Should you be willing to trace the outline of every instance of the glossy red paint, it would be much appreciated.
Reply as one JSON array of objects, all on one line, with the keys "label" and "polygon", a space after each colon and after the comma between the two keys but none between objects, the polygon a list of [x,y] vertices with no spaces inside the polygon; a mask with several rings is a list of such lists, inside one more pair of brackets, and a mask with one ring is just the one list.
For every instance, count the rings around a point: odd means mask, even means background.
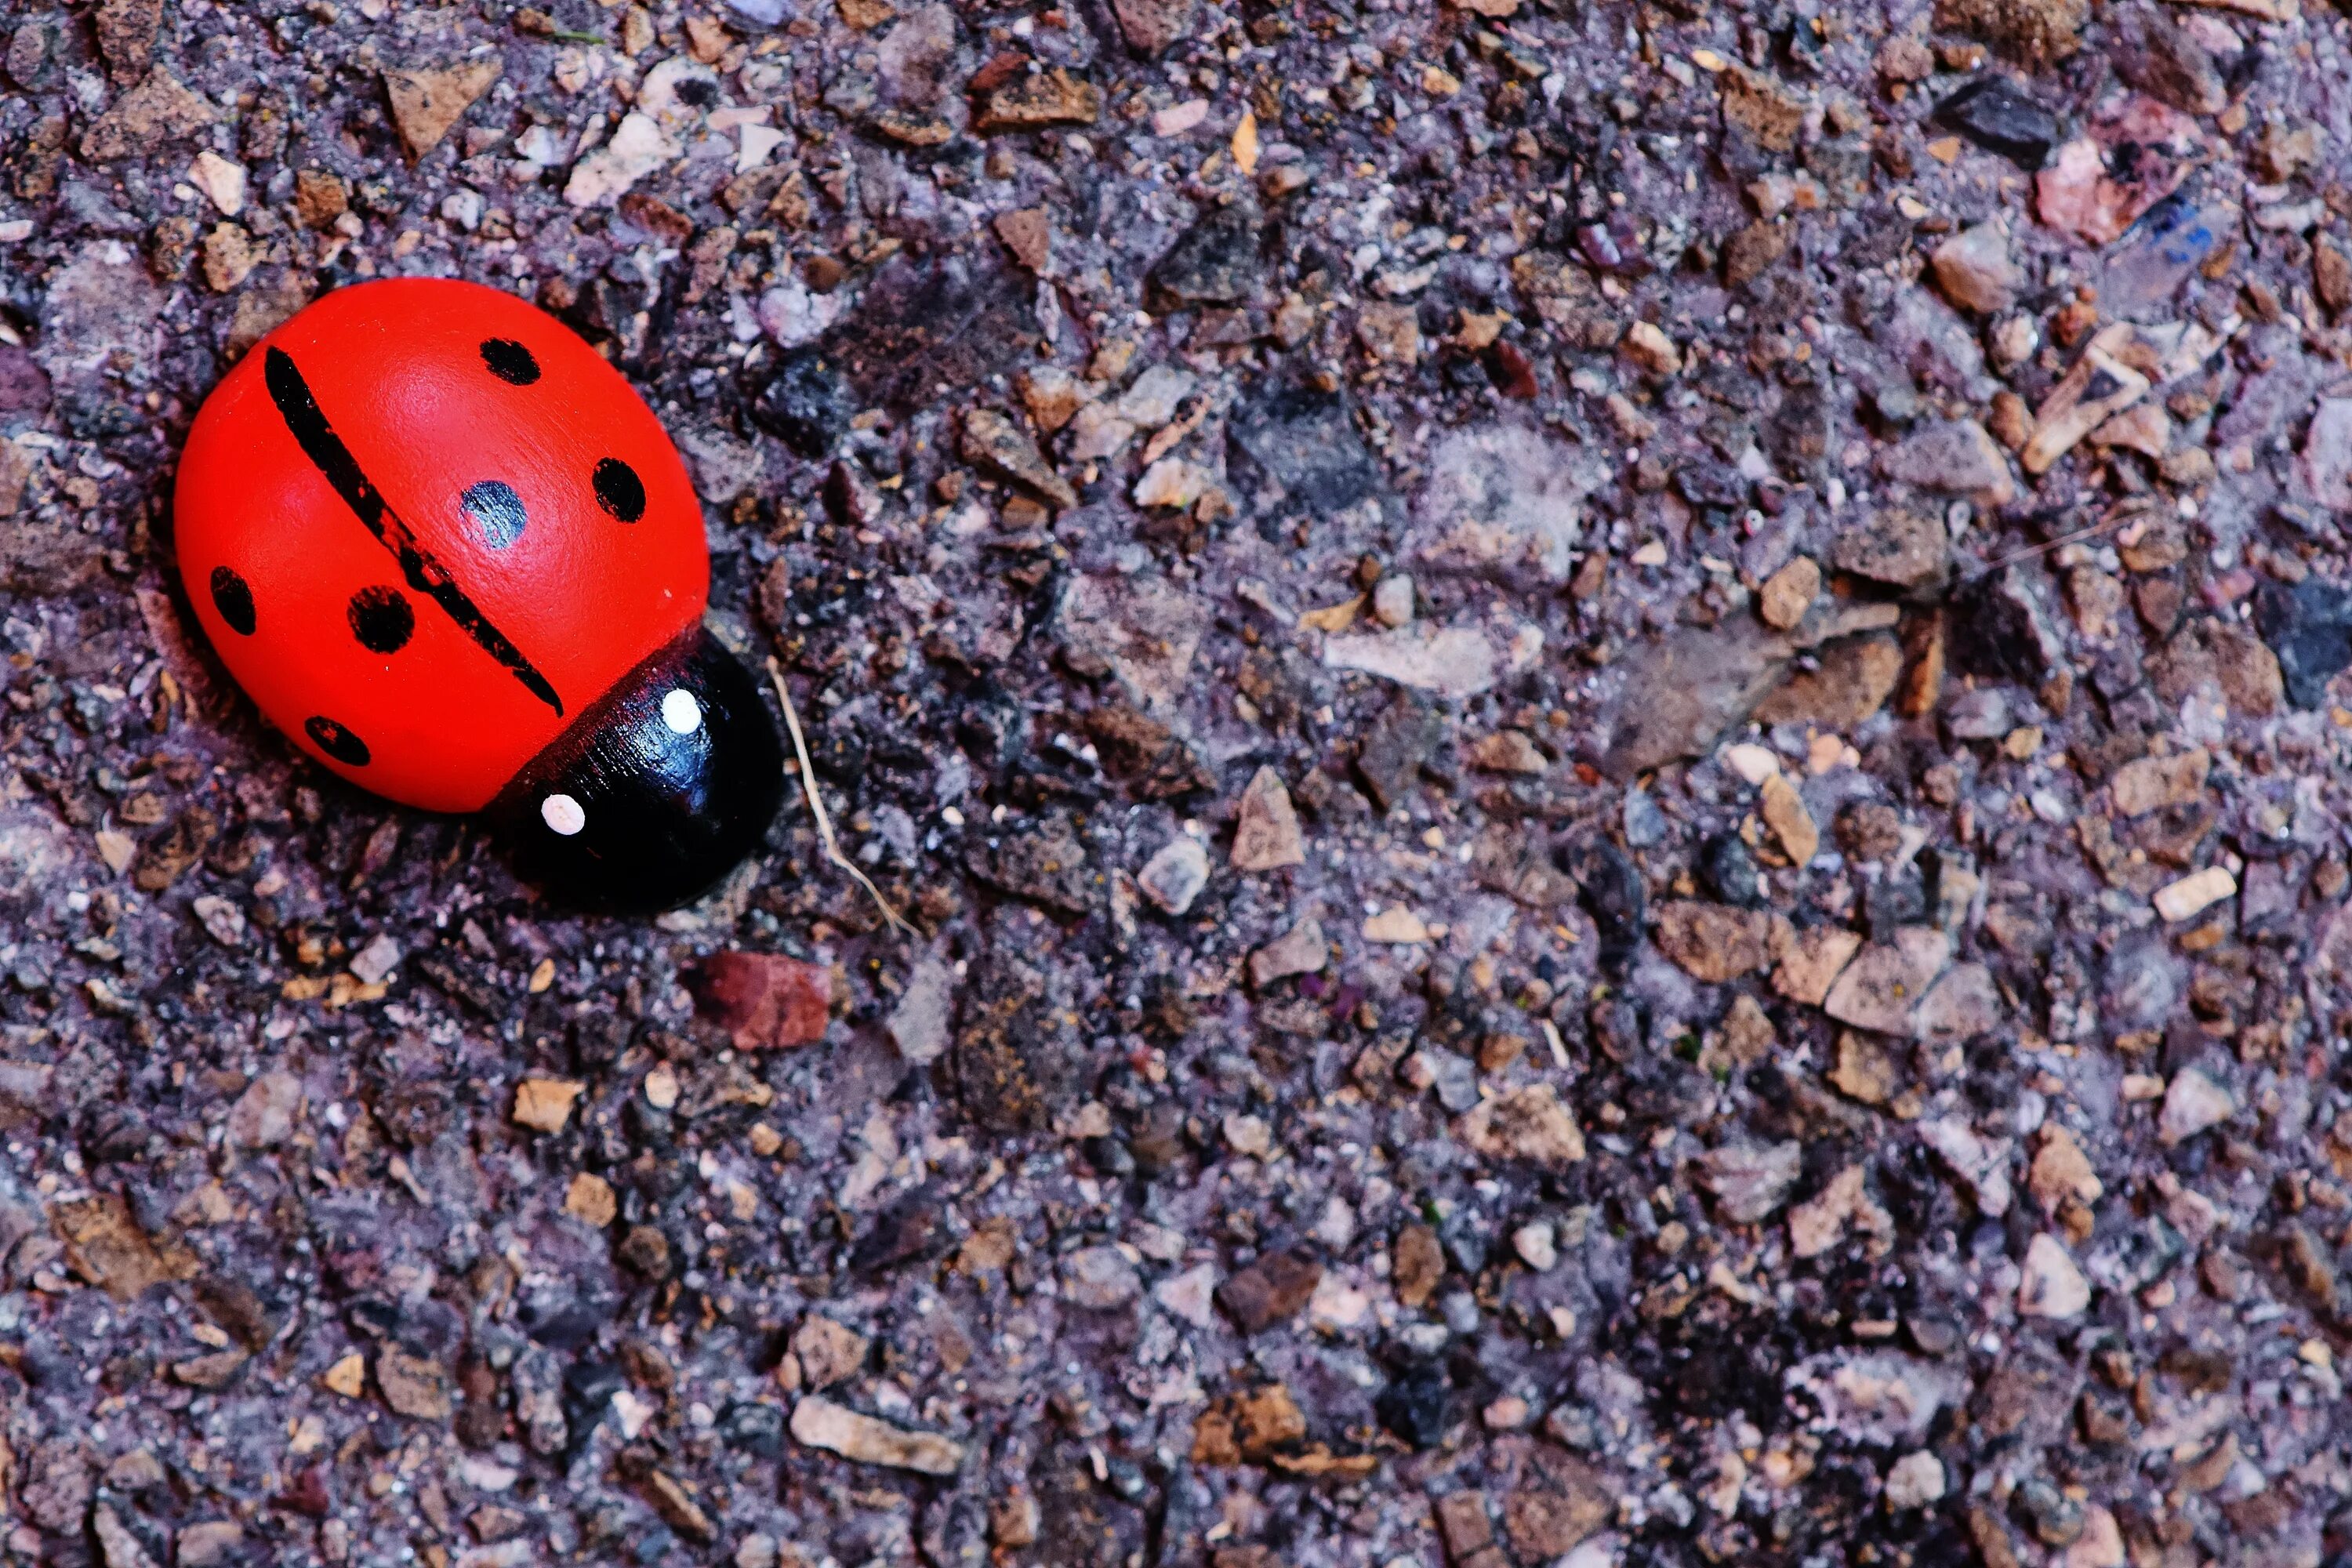
[{"label": "glossy red paint", "polygon": [[328,294],[272,333],[226,376],[198,415],[183,458],[174,500],[178,557],[190,600],[220,656],[266,715],[318,761],[364,788],[415,805],[456,813],[480,809],[628,673],[698,625],[709,595],[709,561],[701,510],[681,460],[656,417],[624,378],[559,321],[493,288],[450,280],[405,279],[366,283]]}]

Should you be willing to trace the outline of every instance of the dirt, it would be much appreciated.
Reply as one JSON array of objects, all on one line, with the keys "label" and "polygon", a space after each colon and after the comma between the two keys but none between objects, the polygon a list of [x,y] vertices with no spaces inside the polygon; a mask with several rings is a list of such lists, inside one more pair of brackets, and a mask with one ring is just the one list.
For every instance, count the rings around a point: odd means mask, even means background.
[{"label": "dirt", "polygon": [[[2352,661],[2352,17],[2319,0],[1726,7],[1555,0],[1077,0],[1057,6],[736,0],[728,8],[112,0],[0,16],[0,1562],[52,1564],[698,1563],[1591,1568],[1696,1563],[2327,1565],[2352,1562],[2352,1061],[2347,1058]],[[626,373],[677,438],[709,515],[715,635],[785,678],[841,844],[913,934],[829,858],[797,784],[761,854],[702,903],[646,922],[587,917],[520,884],[481,826],[390,806],[310,766],[261,721],[205,647],[172,570],[172,468],[191,418],[228,365],[323,291],[410,274],[469,278],[536,300]]]}]

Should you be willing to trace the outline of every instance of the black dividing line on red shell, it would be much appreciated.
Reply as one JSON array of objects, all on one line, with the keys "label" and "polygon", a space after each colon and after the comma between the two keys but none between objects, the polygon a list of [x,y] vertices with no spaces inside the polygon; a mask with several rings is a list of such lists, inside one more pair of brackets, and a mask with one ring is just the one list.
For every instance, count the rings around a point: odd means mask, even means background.
[{"label": "black dividing line on red shell", "polygon": [[331,427],[294,361],[274,346],[265,355],[265,382],[273,401],[302,450],[378,542],[394,556],[409,585],[438,605],[458,627],[560,716],[565,710],[551,684],[469,598],[446,568],[419,541],[362,468],[352,453]]}]

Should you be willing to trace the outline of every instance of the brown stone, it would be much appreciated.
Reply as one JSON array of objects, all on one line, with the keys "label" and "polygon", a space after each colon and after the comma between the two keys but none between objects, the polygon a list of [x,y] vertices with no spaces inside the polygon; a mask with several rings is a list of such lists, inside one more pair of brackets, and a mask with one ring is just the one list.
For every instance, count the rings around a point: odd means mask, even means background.
[{"label": "brown stone", "polygon": [[1864,1105],[1884,1105],[1891,1098],[1896,1084],[1896,1068],[1893,1058],[1875,1039],[1852,1031],[1840,1032],[1835,1064],[1825,1076],[1828,1081],[1844,1095]]},{"label": "brown stone", "polygon": [[1286,787],[1272,766],[1262,766],[1247,785],[1239,804],[1231,862],[1236,869],[1259,872],[1305,863],[1303,838]]},{"label": "brown stone", "polygon": [[1945,240],[1930,254],[1930,263],[1940,289],[1957,306],[1984,314],[1992,314],[2010,310],[2025,278],[2010,258],[2008,237],[2000,223],[1990,221],[1973,226]]},{"label": "brown stone", "polygon": [[1767,778],[1759,792],[1759,809],[1767,826],[1774,832],[1790,862],[1801,868],[1810,863],[1820,848],[1820,830],[1799,792],[1784,774],[1776,773]]},{"label": "brown stone", "polygon": [[1410,368],[1418,363],[1422,344],[1416,310],[1409,304],[1375,301],[1365,303],[1359,310],[1356,337],[1372,361]]},{"label": "brown stone", "polygon": [[174,1561],[177,1568],[219,1568],[242,1559],[245,1537],[242,1526],[234,1521],[213,1521],[193,1522],[180,1529],[176,1542]]},{"label": "brown stone", "polygon": [[306,276],[291,268],[279,271],[272,280],[247,288],[240,293],[224,346],[224,354],[231,360],[239,358],[309,303],[311,287]]},{"label": "brown stone", "polygon": [[163,0],[101,0],[95,16],[100,50],[106,59],[110,76],[118,84],[133,84],[145,77],[152,64],[163,15]]},{"label": "brown stone", "polygon": [[1237,1395],[1228,1403],[1237,1443],[1245,1458],[1261,1459],[1278,1447],[1305,1438],[1307,1429],[1305,1416],[1286,1386],[1277,1382]]},{"label": "brown stone", "polygon": [[2186,622],[2150,663],[2151,679],[2159,695],[2175,706],[2208,683],[2221,692],[2233,716],[2265,718],[2277,710],[2284,697],[2283,677],[2275,656],[2251,627],[2218,617],[2201,616]]},{"label": "brown stone", "polygon": [[1763,583],[1759,596],[1759,614],[1768,626],[1783,632],[1793,629],[1801,622],[1821,589],[1822,574],[1818,563],[1810,557],[1797,556],[1786,563]]},{"label": "brown stone", "polygon": [[671,1266],[671,1253],[667,1239],[658,1228],[650,1225],[635,1225],[627,1230],[615,1250],[618,1260],[633,1272],[649,1280],[658,1281],[668,1278]]},{"label": "brown stone", "polygon": [[2080,35],[2091,17],[2090,0],[1937,0],[1933,17],[1937,29],[1967,33],[1981,38],[2015,61],[2038,68],[2071,56],[2080,46]]},{"label": "brown stone", "polygon": [[1771,921],[1767,913],[1700,900],[1687,900],[1670,901],[1659,907],[1654,937],[1660,951],[1695,978],[1709,984],[1720,984],[1762,969],[1770,962]]},{"label": "brown stone", "polygon": [[1844,1167],[1828,1182],[1814,1198],[1790,1207],[1787,1221],[1791,1250],[1799,1259],[1817,1257],[1839,1245],[1851,1225],[1874,1238],[1891,1238],[1894,1232],[1893,1217],[1869,1197],[1866,1186],[1867,1174],[1864,1166],[1854,1164]]},{"label": "brown stone", "polygon": [[2012,452],[2021,451],[2032,435],[2032,416],[2024,399],[2013,391],[2004,390],[1995,394],[1990,405],[1986,422],[1988,432],[2003,448]]},{"label": "brown stone", "polygon": [[658,1468],[647,1474],[643,1490],[664,1521],[681,1533],[696,1541],[708,1542],[716,1538],[716,1526],[685,1485]]},{"label": "brown stone", "polygon": [[1318,920],[1311,915],[1297,922],[1284,935],[1253,952],[1249,959],[1249,972],[1253,987],[1261,990],[1281,979],[1322,971],[1328,960],[1328,941]]},{"label": "brown stone", "polygon": [[139,1227],[123,1198],[110,1194],[58,1203],[51,1210],[52,1227],[65,1246],[66,1261],[75,1273],[121,1300],[132,1300],[154,1284],[191,1278],[196,1271],[195,1259],[176,1244],[157,1245]]},{"label": "brown stone", "polygon": [[1830,729],[1849,729],[1879,711],[1893,690],[1904,667],[1901,645],[1893,636],[1870,636],[1833,645],[1822,651],[1817,670],[1797,672],[1759,703],[1752,715],[1757,721],[1769,726],[1786,722],[1812,723]]},{"label": "brown stone", "polygon": [[1758,221],[1732,234],[1724,245],[1722,264],[1727,288],[1741,289],[1769,268],[1787,250],[1792,229],[1769,221]]},{"label": "brown stone", "polygon": [[249,1352],[232,1347],[173,1363],[172,1370],[173,1380],[185,1386],[204,1390],[216,1390],[226,1386],[249,1359]]},{"label": "brown stone", "polygon": [[1466,757],[1472,766],[1485,772],[1538,775],[1548,771],[1549,761],[1523,731],[1505,730],[1481,737],[1468,746]]},{"label": "brown stone", "polygon": [[1945,574],[1949,549],[1949,536],[1940,516],[1903,509],[1881,510],[1870,521],[1844,531],[1832,542],[1831,563],[1840,570],[1900,588],[1916,588],[1939,581]]},{"label": "brown stone", "polygon": [[2321,234],[2315,241],[2313,247],[2313,284],[2315,295],[2328,310],[2339,314],[2352,309],[2352,256],[2331,236]]},{"label": "brown stone", "polygon": [[992,472],[1029,489],[1056,508],[1066,510],[1078,504],[1076,491],[1044,458],[1034,441],[1008,416],[993,409],[975,408],[967,413],[963,421],[961,449],[965,458]]},{"label": "brown stone", "polygon": [[1843,972],[1822,1005],[1831,1016],[1857,1027],[1885,1034],[1906,1033],[1912,1010],[1949,959],[1949,939],[1933,927],[1912,927],[1899,929],[1891,943],[1869,946]]},{"label": "brown stone", "polygon": [[1996,508],[2007,505],[2016,495],[2015,481],[2004,452],[1982,426],[1973,420],[1962,419],[1923,426],[1896,446],[1879,454],[1877,469],[1889,479],[1934,492],[1969,497],[1978,506]]},{"label": "brown stone", "polygon": [[1213,1404],[1196,1419],[1192,1454],[1194,1463],[1223,1466],[1268,1462],[1281,1449],[1303,1441],[1307,1430],[1304,1415],[1284,1384],[1276,1383],[1228,1395]]},{"label": "brown stone", "polygon": [[2116,635],[2126,607],[2126,594],[2122,582],[2093,565],[2081,564],[2069,569],[2064,579],[2068,606],[2077,626],[2084,636],[2095,641],[2107,641]]},{"label": "brown stone", "polygon": [[1726,128],[1741,132],[1757,146],[1768,152],[1785,153],[1792,150],[1806,118],[1806,106],[1784,86],[1771,77],[1733,66],[1720,76],[1722,110]]},{"label": "brown stone", "polygon": [[573,1104],[587,1087],[582,1081],[537,1077],[523,1079],[517,1086],[511,1118],[520,1125],[548,1134],[559,1133],[568,1123]]},{"label": "brown stone", "polygon": [[1902,844],[1902,816],[1894,806],[1877,802],[1862,801],[1850,804],[1838,815],[1835,830],[1838,842],[1847,855],[1860,861],[1884,860],[1895,853]]},{"label": "brown stone", "polygon": [[1505,1496],[1503,1514],[1506,1536],[1523,1562],[1548,1562],[1570,1552],[1616,1518],[1616,1489],[1593,1468],[1555,1449],[1545,1447],[1535,1450],[1528,1481]]},{"label": "brown stone", "polygon": [[797,1442],[835,1453],[852,1461],[938,1476],[951,1476],[960,1469],[968,1452],[964,1445],[937,1433],[908,1429],[845,1407],[826,1397],[813,1394],[803,1397],[794,1407],[789,1428]]},{"label": "brown stone", "polygon": [[1051,265],[1051,224],[1045,208],[1023,208],[1001,214],[993,221],[994,230],[1018,262],[1032,271],[1044,275]]},{"label": "brown stone", "polygon": [[1908,718],[1918,718],[1933,712],[1940,703],[1947,668],[1948,641],[1945,617],[1941,610],[1914,619],[1904,630],[1904,648],[1908,662],[1903,673],[1895,700],[1898,712]]},{"label": "brown stone", "polygon": [[1621,345],[1627,357],[1655,376],[1670,376],[1679,374],[1685,362],[1680,348],[1664,330],[1648,321],[1636,321],[1628,329]]},{"label": "brown stone", "polygon": [[1111,8],[1132,51],[1149,58],[1192,36],[1197,15],[1197,0],[1113,0]]},{"label": "brown stone", "polygon": [[1235,1435],[1231,1414],[1221,1402],[1207,1408],[1195,1420],[1190,1458],[1195,1466],[1233,1467],[1245,1463]]},{"label": "brown stone", "polygon": [[2167,756],[2141,758],[2118,768],[2109,781],[2109,798],[2117,815],[2133,818],[2166,807],[2192,804],[2202,799],[2210,763],[2210,753],[2203,747]]},{"label": "brown stone", "polygon": [[2286,1276],[2326,1313],[2334,1314],[2338,1310],[2345,1285],[2326,1245],[2305,1225],[2296,1224],[2286,1226],[2278,1238],[2279,1262]]},{"label": "brown stone", "polygon": [[607,1179],[593,1173],[582,1172],[574,1175],[567,1189],[564,1205],[565,1212],[598,1229],[610,1225],[618,1215],[618,1197]]},{"label": "brown stone", "polygon": [[98,163],[156,153],[168,142],[188,138],[213,123],[217,116],[210,102],[184,86],[169,70],[155,69],[91,123],[80,144],[84,158]]},{"label": "brown stone", "polygon": [[1214,781],[1191,747],[1165,725],[1124,703],[1111,702],[1089,710],[1083,721],[1089,737],[1095,742],[1107,771],[1141,799],[1162,799],[1214,787]]},{"label": "brown stone", "polygon": [[436,1421],[448,1419],[453,1408],[444,1368],[431,1358],[412,1355],[389,1345],[379,1353],[375,1365],[376,1379],[387,1405],[396,1414],[414,1419]]},{"label": "brown stone", "polygon": [[1560,1102],[1554,1086],[1544,1082],[1505,1090],[1475,1106],[1456,1123],[1456,1134],[1473,1152],[1486,1159],[1557,1168],[1581,1162],[1587,1156],[1584,1139],[1570,1110]]},{"label": "brown stone", "polygon": [[203,271],[206,282],[215,292],[229,293],[241,285],[258,263],[262,252],[241,226],[223,221],[207,235],[203,245]]},{"label": "brown stone", "polygon": [[831,1319],[814,1312],[804,1317],[792,1337],[792,1347],[807,1387],[825,1389],[856,1373],[864,1366],[870,1349],[870,1340]]},{"label": "brown stone", "polygon": [[2147,629],[2158,638],[2168,637],[2178,626],[2186,603],[2186,595],[2182,584],[2175,579],[2165,576],[2151,576],[2138,582],[2133,595],[2134,608]]},{"label": "brown stone", "polygon": [[2247,1497],[2225,1502],[2222,1510],[2239,1539],[2247,1540],[2276,1534],[2294,1517],[2296,1506],[2285,1494],[2284,1489],[2272,1488]]},{"label": "brown stone", "polygon": [[1485,1494],[1473,1489],[1454,1492],[1435,1500],[1433,1506],[1439,1531],[1449,1558],[1460,1564],[1493,1544],[1493,1531]]},{"label": "brown stone", "polygon": [[494,56],[447,67],[384,70],[383,79],[393,115],[411,161],[418,161],[435,149],[468,108],[501,77],[504,60]]},{"label": "brown stone", "polygon": [[1899,36],[1889,39],[1880,47],[1874,63],[1878,75],[1888,82],[1916,83],[1927,79],[1935,72],[1936,61],[1933,53],[1915,37]]},{"label": "brown stone", "polygon": [[330,1391],[346,1398],[358,1398],[364,1392],[366,1369],[364,1358],[357,1352],[351,1352],[338,1359],[320,1377],[320,1384]]},{"label": "brown stone", "polygon": [[833,991],[831,971],[824,966],[778,954],[728,950],[710,955],[686,977],[696,998],[698,1012],[727,1031],[738,1049],[751,1050],[802,1046],[822,1038],[829,1023]]},{"label": "brown stone", "polygon": [[1418,1309],[1427,1303],[1446,1271],[1443,1250],[1434,1230],[1427,1225],[1413,1222],[1400,1228],[1393,1247],[1391,1280],[1399,1301],[1408,1307]]},{"label": "brown stone", "polygon": [[2054,1213],[2068,1200],[2087,1204],[2098,1200],[2105,1188],[2081,1147],[2066,1129],[2053,1121],[2043,1124],[2041,1145],[2029,1170],[2028,1186],[2045,1209]]},{"label": "brown stone", "polygon": [[317,169],[303,169],[297,174],[294,200],[297,217],[307,226],[316,229],[329,228],[349,207],[348,186],[339,175]]},{"label": "brown stone", "polygon": [[1780,963],[1770,981],[1772,989],[1806,1006],[1820,1006],[1839,975],[1863,949],[1863,939],[1843,926],[1811,926],[1784,942],[1776,956]]},{"label": "brown stone", "polygon": [[1778,1031],[1756,997],[1744,992],[1736,994],[1719,1024],[1714,1043],[1734,1065],[1746,1066],[1766,1059],[1778,1043]]},{"label": "brown stone", "polygon": [[871,125],[889,140],[907,146],[924,148],[942,145],[955,136],[955,129],[949,122],[935,116],[915,114],[897,110],[885,110],[875,114],[870,121]]},{"label": "brown stone", "polygon": [[1986,965],[1967,963],[1950,970],[1934,984],[1911,1015],[1910,1028],[1916,1038],[1938,1041],[1958,1041],[1986,1034],[1999,1026],[2006,1013],[2005,1003]]},{"label": "brown stone", "polygon": [[1100,116],[1101,98],[1097,89],[1061,68],[1032,75],[1019,75],[999,86],[983,90],[974,124],[979,132],[1027,131],[1055,126],[1094,124]]},{"label": "brown stone", "polygon": [[1294,1252],[1277,1251],[1229,1276],[1216,1289],[1216,1300],[1244,1333],[1254,1334],[1294,1317],[1306,1307],[1325,1273],[1321,1264]]},{"label": "brown stone", "polygon": [[2146,396],[2150,388],[2149,378],[2121,356],[2133,353],[2137,336],[2127,324],[2119,323],[2101,331],[2084,350],[2071,371],[2048,393],[2036,412],[2032,434],[2020,454],[2020,465],[2030,474],[2042,474],[2095,429]]},{"label": "brown stone", "polygon": [[2021,1568],[2021,1562],[2008,1528],[1991,1506],[1979,1505],[1969,1509],[1967,1519],[1969,1533],[1983,1568]]},{"label": "brown stone", "polygon": [[1657,642],[1632,648],[1622,662],[1621,687],[1602,718],[1608,744],[1601,763],[1602,773],[1621,783],[1676,758],[1711,752],[1726,730],[1748,717],[1760,698],[1784,677],[1792,650],[1790,643],[1754,623],[1732,621],[1707,627],[1682,627]]}]

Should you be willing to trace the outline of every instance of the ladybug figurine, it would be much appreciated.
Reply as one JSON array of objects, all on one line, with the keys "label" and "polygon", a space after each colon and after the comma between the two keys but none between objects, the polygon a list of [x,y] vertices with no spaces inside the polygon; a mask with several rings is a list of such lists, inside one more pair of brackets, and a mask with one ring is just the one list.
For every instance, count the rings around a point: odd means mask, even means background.
[{"label": "ladybug figurine", "polygon": [[323,766],[371,791],[430,811],[487,813],[509,837],[523,872],[577,900],[623,910],[667,908],[709,889],[761,842],[782,793],[782,746],[754,679],[701,627],[710,573],[702,511],[681,460],[656,416],[623,377],[562,322],[501,291],[463,281],[402,279],[331,292],[271,333],[225,378],[197,414],[174,494],[177,555],[188,595],[220,657],[266,715]]}]

